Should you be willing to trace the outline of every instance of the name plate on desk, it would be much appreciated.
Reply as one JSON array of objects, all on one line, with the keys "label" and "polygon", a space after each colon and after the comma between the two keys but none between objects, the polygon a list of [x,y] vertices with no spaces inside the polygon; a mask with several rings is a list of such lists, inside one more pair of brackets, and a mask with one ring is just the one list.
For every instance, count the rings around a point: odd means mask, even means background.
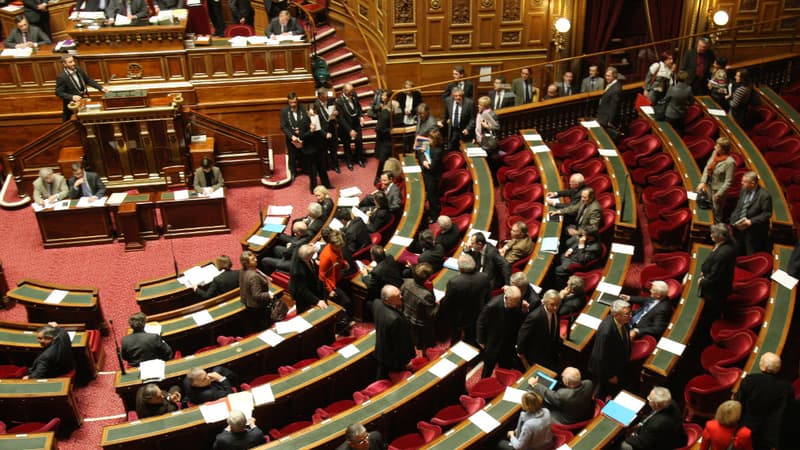
[{"label": "name plate on desk", "polygon": [[103,97],[103,106],[105,110],[130,108],[143,108],[148,106],[147,95],[147,90],[141,89],[130,89],[132,90],[112,91],[108,92]]}]

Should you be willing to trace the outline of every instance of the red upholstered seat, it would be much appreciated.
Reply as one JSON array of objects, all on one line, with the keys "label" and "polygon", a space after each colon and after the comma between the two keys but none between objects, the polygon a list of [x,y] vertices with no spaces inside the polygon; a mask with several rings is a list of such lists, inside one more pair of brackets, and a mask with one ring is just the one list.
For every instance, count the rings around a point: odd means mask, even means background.
[{"label": "red upholstered seat", "polygon": [[364,389],[359,392],[369,397],[374,396],[388,389],[394,384],[391,380],[387,379],[382,379],[373,382]]},{"label": "red upholstered seat", "polygon": [[550,144],[551,152],[554,157],[558,159],[563,159],[567,157],[570,151],[580,143],[587,140],[588,132],[583,126],[576,125],[566,130],[556,134],[556,142]]},{"label": "red upholstered seat", "polygon": [[744,281],[767,276],[773,267],[774,258],[771,254],[764,252],[759,252],[751,255],[745,255],[737,257],[734,276],[734,281]]},{"label": "red upholstered seat", "polygon": [[673,161],[671,157],[665,153],[659,152],[643,158],[639,160],[639,167],[631,171],[631,177],[636,184],[645,185],[649,176],[658,174],[673,168]]},{"label": "red upholstered seat", "polygon": [[267,374],[261,375],[252,380],[249,384],[249,388],[255,387],[269,383],[274,380],[279,378],[280,376],[279,374],[271,373]]},{"label": "red upholstered seat", "polygon": [[505,391],[506,385],[500,382],[495,376],[481,379],[468,389],[468,394],[473,397],[478,397],[486,399],[491,399]]},{"label": "red upholstered seat", "polygon": [[661,150],[661,142],[658,138],[651,134],[647,134],[628,142],[628,150],[622,155],[625,162],[629,169],[635,168],[641,165],[640,161],[646,157],[655,154]]},{"label": "red upholstered seat", "polygon": [[272,283],[281,288],[288,291],[289,279],[289,274],[285,272],[276,271],[271,275]]},{"label": "red upholstered seat", "polygon": [[726,310],[723,317],[714,321],[712,324],[710,332],[711,336],[714,341],[720,341],[726,339],[743,330],[752,330],[760,327],[763,323],[765,315],[764,308],[754,306],[732,310]]},{"label": "red upholstered seat", "polygon": [[445,172],[449,172],[465,168],[466,164],[466,160],[462,153],[458,152],[447,152],[442,158],[442,167]]},{"label": "red upholstered seat", "polygon": [[651,237],[653,241],[666,248],[680,248],[688,235],[688,226],[692,217],[691,211],[687,209],[680,209],[673,212],[662,212],[659,219],[648,224]]},{"label": "red upholstered seat", "polygon": [[636,362],[641,361],[648,357],[654,350],[657,344],[656,339],[649,335],[645,335],[634,340],[631,345],[630,362]]},{"label": "red upholstered seat", "polygon": [[569,152],[569,155],[565,158],[560,167],[560,173],[565,174],[572,173],[571,167],[577,163],[582,162],[597,156],[598,154],[597,143],[586,141],[588,142],[583,142]]},{"label": "red upholstered seat", "polygon": [[693,423],[684,423],[683,426],[685,432],[687,436],[687,446],[680,449],[681,450],[688,450],[694,447],[694,446],[702,435],[703,429],[701,426]]},{"label": "red upholstered seat", "polygon": [[593,292],[596,288],[600,281],[604,275],[603,271],[601,269],[597,269],[589,272],[577,272],[572,275],[578,276],[583,279],[584,283],[584,292]]},{"label": "red upholstered seat", "polygon": [[702,117],[693,123],[689,124],[685,127],[685,135],[703,136],[711,138],[715,138],[718,133],[718,126],[715,120],[708,117]]},{"label": "red upholstered seat", "polygon": [[730,399],[732,388],[740,377],[742,370],[737,368],[728,368],[715,365],[709,368],[709,374],[698,375],[691,379],[685,386],[684,393],[686,412],[686,420],[691,420],[694,416],[713,417],[719,404],[726,400]]},{"label": "red upholstered seat", "polygon": [[529,184],[536,183],[540,180],[540,175],[538,169],[534,166],[526,165],[528,166],[516,167],[505,173],[504,177],[501,181],[498,171],[498,179],[501,184],[504,183]]},{"label": "red upholstered seat", "polygon": [[728,297],[724,303],[725,308],[742,308],[752,306],[756,306],[764,304],[770,295],[771,285],[770,279],[762,278],[754,278],[740,282],[734,281],[733,291]]},{"label": "red upholstered seat", "polygon": [[250,25],[244,24],[234,23],[236,24],[229,24],[226,28],[224,33],[225,37],[229,37],[242,36],[247,37],[255,35],[255,31],[254,27]]},{"label": "red upholstered seat", "polygon": [[714,365],[724,366],[737,364],[745,358],[755,346],[756,336],[751,330],[743,330],[737,332],[726,338],[716,342],[702,351],[701,358],[701,366],[708,371]]},{"label": "red upholstered seat", "polygon": [[450,426],[464,420],[483,407],[486,403],[485,399],[479,397],[477,398],[462,394],[459,398],[460,404],[447,406],[438,411],[435,416],[431,419],[431,423],[441,426]]},{"label": "red upholstered seat", "polygon": [[650,132],[651,128],[649,120],[642,118],[638,118],[633,120],[629,123],[627,132],[626,133],[626,137],[622,140],[618,146],[618,148],[626,147],[626,143],[631,140],[635,139],[646,134]]},{"label": "red upholstered seat", "polygon": [[280,439],[283,437],[308,427],[312,425],[312,421],[298,421],[289,424],[279,429],[271,429],[269,432],[270,437],[273,439]]},{"label": "red upholstered seat", "polygon": [[411,371],[405,370],[407,371],[394,372],[390,372],[389,375],[389,379],[391,380],[393,385],[399,383],[403,381],[412,375]]},{"label": "red upholstered seat", "polygon": [[12,379],[21,378],[26,375],[27,371],[27,367],[22,366],[10,365],[0,365],[0,379]]},{"label": "red upholstered seat", "polygon": [[561,429],[556,429],[553,425],[552,430],[554,441],[554,448],[559,448],[565,444],[573,439],[574,437],[573,433],[569,431]]},{"label": "red upholstered seat", "polygon": [[596,196],[604,192],[611,192],[613,184],[610,177],[606,174],[598,174],[591,178],[585,180],[585,185],[594,189]]},{"label": "red upholstered seat", "polygon": [[355,406],[355,401],[348,399],[340,400],[332,403],[323,408],[317,408],[315,413],[320,415],[324,419],[332,417]]},{"label": "red upholstered seat", "polygon": [[430,362],[426,357],[422,356],[419,356],[414,358],[410,361],[410,365],[413,371],[415,372],[419,371],[419,370]]},{"label": "red upholstered seat", "polygon": [[682,179],[680,174],[674,170],[669,170],[664,172],[649,176],[646,181],[647,182],[647,186],[644,191],[645,192],[649,189],[655,189],[682,185]]},{"label": "red upholstered seat", "polygon": [[541,184],[526,184],[508,183],[503,188],[503,193],[504,199],[508,202],[537,202],[542,200],[544,192],[544,190]]},{"label": "red upholstered seat", "polygon": [[654,220],[658,218],[661,212],[674,210],[678,208],[687,206],[687,195],[686,191],[683,187],[673,186],[643,193],[641,201],[644,207],[646,216],[649,220]]},{"label": "red upholstered seat", "polygon": [[684,136],[684,142],[696,161],[699,161],[708,158],[713,150],[716,142],[711,138],[706,136]]},{"label": "red upholstered seat", "polygon": [[49,432],[50,431],[57,432],[61,422],[61,418],[52,418],[48,423],[38,422],[28,422],[20,424],[8,429],[6,429],[5,434],[9,434],[13,435],[18,434],[28,434]]},{"label": "red upholstered seat", "polygon": [[606,167],[602,160],[596,158],[592,158],[582,162],[576,163],[571,166],[572,173],[581,173],[584,177],[586,179],[594,177],[596,175],[606,172]]},{"label": "red upholstered seat", "polygon": [[778,153],[788,155],[796,154],[800,149],[800,137],[794,135],[785,137],[771,144],[768,149],[770,153]]},{"label": "red upholstered seat", "polygon": [[[606,239],[610,238],[613,234],[614,227],[616,219],[616,211],[613,209],[604,209],[602,212],[602,222],[599,229],[598,233],[601,239]],[[603,256],[602,260],[606,259]]]},{"label": "red upholstered seat", "polygon": [[444,203],[449,197],[466,191],[471,185],[471,175],[465,169],[460,169],[453,171],[444,173],[439,183],[439,187],[440,197]]},{"label": "red upholstered seat", "polygon": [[517,152],[503,157],[503,165],[509,167],[515,168],[519,168],[530,165],[534,164],[534,158],[533,153],[529,151],[523,152]]},{"label": "red upholstered seat", "polygon": [[790,125],[783,120],[774,120],[776,121],[764,122],[754,125],[748,134],[749,134],[754,144],[763,152],[767,150],[772,144],[777,142],[791,133],[792,129]]},{"label": "red upholstered seat", "polygon": [[689,105],[684,119],[684,123],[688,125],[699,119],[703,115],[703,111],[701,107],[697,105]]},{"label": "red upholstered seat", "polygon": [[610,192],[602,192],[596,195],[596,199],[600,205],[602,209],[615,209],[616,205],[616,198],[614,194]]},{"label": "red upholstered seat", "polygon": [[465,192],[463,193],[451,196],[441,205],[440,215],[444,215],[449,217],[453,217],[471,211],[474,205],[475,195],[471,192]]},{"label": "red upholstered seat", "polygon": [[400,436],[392,441],[387,448],[390,450],[409,450],[416,449],[437,438],[442,434],[442,430],[439,426],[423,421],[419,421],[417,424],[418,433],[413,433]]}]

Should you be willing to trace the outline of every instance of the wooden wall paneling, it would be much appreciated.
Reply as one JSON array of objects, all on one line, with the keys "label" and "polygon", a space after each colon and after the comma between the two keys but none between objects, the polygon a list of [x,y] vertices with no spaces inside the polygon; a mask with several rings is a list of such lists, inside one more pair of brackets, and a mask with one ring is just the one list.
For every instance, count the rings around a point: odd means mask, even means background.
[{"label": "wooden wall paneling", "polygon": [[23,87],[27,86],[33,86],[37,85],[38,77],[35,76],[34,69],[34,63],[30,61],[20,61],[17,65],[17,73],[19,81],[19,85]]},{"label": "wooden wall paneling", "polygon": [[496,16],[493,11],[487,12],[481,11],[477,16],[477,23],[478,29],[476,43],[479,48],[491,48],[495,46],[497,31],[498,27],[496,23]]},{"label": "wooden wall paneling", "polygon": [[188,61],[189,77],[194,80],[201,79],[206,79],[210,78],[211,73],[208,73],[206,60],[208,56],[207,54],[199,54],[189,53],[187,56]]},{"label": "wooden wall paneling", "polygon": [[50,127],[47,133],[41,135],[32,141],[21,147],[13,155],[6,155],[20,193],[32,195],[32,182],[38,177],[38,170],[43,167],[57,168],[58,155],[63,146],[82,146],[77,125],[73,122],[66,122],[55,128]]},{"label": "wooden wall paneling", "polygon": [[248,62],[248,53],[246,52],[231,51],[229,54],[230,56],[230,66],[231,70],[230,74],[234,77],[241,76],[247,76],[251,74],[252,70]]},{"label": "wooden wall paneling", "polygon": [[438,51],[445,50],[445,30],[444,17],[440,15],[434,16],[429,15],[426,19],[426,32],[427,40],[422,42],[421,44],[426,46],[420,49],[424,52]]},{"label": "wooden wall paneling", "polygon": [[166,66],[165,77],[169,80],[187,80],[189,77],[186,68],[186,58],[182,56],[174,55],[166,57],[165,66]]},{"label": "wooden wall paneling", "polygon": [[0,87],[9,88],[13,88],[18,86],[18,79],[17,75],[16,62],[9,60],[0,61]]},{"label": "wooden wall paneling", "polygon": [[252,75],[264,75],[269,74],[271,70],[269,62],[269,53],[265,51],[260,52],[252,52],[251,55]]},{"label": "wooden wall paneling", "polygon": [[231,73],[229,54],[227,52],[223,53],[213,52],[215,53],[210,53],[206,61],[208,65],[206,72],[210,74],[214,78],[227,78]]},{"label": "wooden wall paneling", "polygon": [[289,59],[291,63],[290,72],[294,74],[302,73],[306,73],[310,74],[310,66],[308,53],[308,49],[309,48],[305,47],[301,49],[290,49],[285,51],[289,54]]}]

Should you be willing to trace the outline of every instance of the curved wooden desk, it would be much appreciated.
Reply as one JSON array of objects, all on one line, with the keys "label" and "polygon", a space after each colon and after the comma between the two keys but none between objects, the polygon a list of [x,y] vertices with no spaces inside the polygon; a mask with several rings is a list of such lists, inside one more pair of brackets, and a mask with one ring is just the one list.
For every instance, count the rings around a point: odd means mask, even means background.
[{"label": "curved wooden desk", "polygon": [[17,450],[21,449],[32,450],[55,450],[57,446],[54,432],[41,433],[18,435],[0,435],[0,450]]},{"label": "curved wooden desk", "polygon": [[[135,298],[140,310],[144,313],[148,315],[166,312],[175,309],[195,304],[199,299],[195,292],[177,281],[175,273],[168,275],[153,279],[142,281],[138,283],[134,286],[135,294]],[[213,259],[212,261],[200,262],[197,266],[204,267],[214,263]]]},{"label": "curved wooden desk", "polygon": [[[262,252],[271,245],[274,237],[284,232],[279,233],[263,230],[264,223],[259,223],[250,230],[239,242],[244,250],[249,250],[257,254]],[[266,218],[269,207],[269,204],[262,209],[260,217]],[[267,240],[262,244],[255,244],[248,241],[253,238],[263,240]],[[289,223],[290,216],[285,216],[282,222],[285,226]],[[291,228],[289,232],[291,235]]]},{"label": "curved wooden desk", "polygon": [[[63,285],[30,279],[24,279],[19,282],[17,287],[8,292],[8,296],[24,306],[27,312],[28,322],[46,323],[52,321],[63,323],[82,323],[89,329],[100,329],[107,335],[107,325],[103,315],[97,288]],[[58,304],[48,300],[53,292],[58,290],[67,292],[66,296]]]},{"label": "curved wooden desk", "polygon": [[[36,333],[32,330],[27,330],[4,328],[0,328],[0,352],[9,363],[22,366],[30,366],[36,357],[41,353],[42,349],[36,338]],[[69,332],[72,337],[71,344],[76,363],[76,374],[78,379],[94,379],[99,369],[89,347],[89,340],[86,332],[79,331],[75,332]]]},{"label": "curved wooden desk", "polygon": [[[0,418],[6,422],[13,421],[26,422],[30,421],[47,422],[56,417],[61,419],[63,427],[71,430],[80,426],[83,420],[82,416],[78,411],[71,378],[54,378],[50,379],[23,380],[19,379],[5,379],[0,382]],[[0,449],[4,448],[0,444]]]}]

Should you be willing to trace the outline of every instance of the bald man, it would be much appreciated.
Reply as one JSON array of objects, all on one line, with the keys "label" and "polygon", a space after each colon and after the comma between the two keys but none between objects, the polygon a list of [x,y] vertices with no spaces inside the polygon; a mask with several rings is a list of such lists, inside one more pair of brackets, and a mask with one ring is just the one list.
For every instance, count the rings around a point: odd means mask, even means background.
[{"label": "bald man", "polygon": [[481,312],[477,324],[477,340],[483,351],[483,358],[484,364],[482,378],[490,377],[496,364],[504,368],[516,368],[520,366],[516,357],[515,346],[518,332],[525,317],[521,305],[521,292],[516,286],[505,286],[502,293],[488,302]]},{"label": "bald man", "polygon": [[551,418],[554,423],[567,425],[583,421],[592,418],[594,411],[594,403],[592,395],[593,389],[593,383],[589,380],[582,380],[580,371],[573,367],[566,367],[560,376],[564,387],[554,391],[538,382],[538,377],[531,377],[528,381],[534,392],[538,393],[544,398],[545,402],[551,413]]},{"label": "bald man", "polygon": [[759,368],[762,373],[752,373],[747,375],[742,382],[735,398],[742,403],[742,418],[739,426],[745,426],[751,429],[754,450],[777,448],[782,426],[797,425],[782,423],[787,405],[794,397],[793,389],[789,382],[778,377],[778,373],[781,368],[781,358],[773,352],[767,352],[762,355],[759,361]]},{"label": "bald man", "polygon": [[381,301],[373,301],[373,317],[375,325],[376,340],[375,345],[375,357],[378,362],[377,379],[387,379],[390,372],[402,371],[416,354],[412,340],[410,324],[401,311],[403,307],[403,301],[400,289],[392,285],[385,285],[381,291]]}]

